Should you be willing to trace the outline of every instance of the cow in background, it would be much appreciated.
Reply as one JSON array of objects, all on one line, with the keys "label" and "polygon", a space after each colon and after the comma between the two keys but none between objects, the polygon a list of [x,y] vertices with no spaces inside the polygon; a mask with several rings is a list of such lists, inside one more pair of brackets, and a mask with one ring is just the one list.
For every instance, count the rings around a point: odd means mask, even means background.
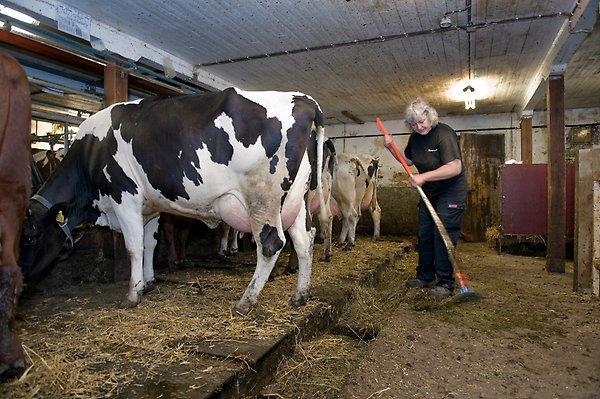
[{"label": "cow in background", "polygon": [[0,52],[0,380],[4,381],[21,375],[25,369],[25,360],[20,340],[15,329],[14,321],[16,307],[22,284],[21,272],[17,263],[19,235],[31,193],[30,146],[31,107],[29,95],[30,90],[26,74],[15,59]]},{"label": "cow in background", "polygon": [[169,273],[175,270],[177,266],[183,264],[187,257],[186,254],[186,248],[187,240],[191,227],[192,219],[167,213],[161,213],[160,219],[162,226],[163,237],[167,248],[167,254],[168,260],[167,265]]},{"label": "cow in background", "polygon": [[[332,255],[332,236],[333,214],[331,208],[335,201],[331,199],[332,192],[333,172],[337,163],[335,146],[329,138],[323,145],[323,162],[321,182],[322,186],[321,195],[317,189],[310,190],[306,195],[308,204],[310,204],[310,216],[318,212],[320,235],[324,242],[324,251],[320,259],[322,261],[330,262]],[[294,246],[292,245],[290,249],[290,253],[288,262],[285,267],[285,272],[289,274],[296,272],[299,267]],[[311,187],[316,187],[316,171],[314,168],[311,174]],[[317,154],[316,146],[310,146],[308,152]]]},{"label": "cow in background", "polygon": [[[221,223],[221,237],[219,241],[219,247],[217,253],[220,258],[225,258],[228,256],[236,256],[238,253],[238,242],[240,233],[237,229],[232,229],[229,225],[225,223]],[[231,241],[229,238],[231,232]]]},{"label": "cow in background", "polygon": [[62,159],[64,154],[64,150],[62,149],[56,151],[50,150],[42,150],[37,152],[32,156],[42,177],[45,182],[54,170],[55,170]]},{"label": "cow in background", "polygon": [[358,155],[346,153],[337,155],[337,162],[333,170],[332,196],[335,201],[332,205],[334,212],[343,221],[339,239],[339,243],[345,249],[351,249],[355,244],[356,227],[363,209],[369,209],[374,223],[374,232],[371,239],[376,240],[380,234],[380,227],[381,209],[377,200],[377,191],[379,158],[363,154]]},{"label": "cow in background", "polygon": [[[324,242],[324,250],[323,254],[320,258],[321,261],[330,261],[332,254],[332,229],[333,215],[331,209],[331,201],[333,178],[333,172],[337,162],[335,146],[332,141],[328,139],[323,146],[322,192],[324,207],[320,207],[321,201],[318,190],[313,189],[307,194],[311,209],[312,214],[317,213],[320,227],[320,235]],[[316,176],[315,170],[311,176]],[[316,182],[313,182],[313,187],[316,187]],[[316,152],[316,147],[312,151]]]},{"label": "cow in background", "polygon": [[[69,151],[56,170],[32,199],[22,241],[23,270],[32,273],[47,269],[58,256],[73,245],[71,233],[76,225],[92,222],[122,232],[131,262],[130,286],[121,307],[134,307],[140,302],[142,293],[151,289],[154,282],[153,258],[159,213],[166,212],[195,218],[216,229],[221,220],[238,230],[252,233],[257,245],[257,265],[253,277],[235,307],[236,312],[246,314],[256,305],[258,297],[285,243],[284,231],[288,229],[298,255],[300,267],[297,288],[290,302],[295,306],[303,305],[309,296],[314,234],[305,195],[309,187],[312,165],[316,165],[318,185],[321,189],[322,148],[324,137],[323,114],[317,103],[307,95],[296,92],[250,92],[232,88],[220,92],[159,98],[150,98],[112,105],[83,121]],[[313,128],[317,133],[317,157],[312,157],[307,152]]]}]

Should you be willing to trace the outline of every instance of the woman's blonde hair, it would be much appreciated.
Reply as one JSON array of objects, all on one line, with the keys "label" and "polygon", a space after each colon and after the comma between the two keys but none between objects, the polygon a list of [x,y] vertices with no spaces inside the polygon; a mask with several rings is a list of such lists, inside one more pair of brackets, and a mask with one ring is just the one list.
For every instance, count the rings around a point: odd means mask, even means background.
[{"label": "woman's blonde hair", "polygon": [[431,124],[432,128],[438,125],[438,115],[437,111],[424,100],[420,98],[417,98],[408,105],[405,111],[405,122],[410,131],[412,129],[410,125],[416,123],[424,115],[426,116]]}]

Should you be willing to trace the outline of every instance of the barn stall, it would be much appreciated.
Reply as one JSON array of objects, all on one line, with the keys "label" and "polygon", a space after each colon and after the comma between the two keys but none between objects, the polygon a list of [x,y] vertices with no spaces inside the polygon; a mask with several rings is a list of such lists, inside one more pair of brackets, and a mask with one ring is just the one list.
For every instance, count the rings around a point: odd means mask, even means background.
[{"label": "barn stall", "polygon": [[[130,270],[121,235],[100,229],[87,229],[71,256],[21,299],[17,323],[29,364],[21,378],[0,387],[7,397],[170,397],[223,397],[261,394],[266,397],[397,397],[413,395],[519,396],[536,390],[498,365],[511,361],[541,382],[544,368],[552,368],[555,382],[545,396],[591,397],[600,388],[597,373],[599,349],[588,337],[598,337],[598,214],[600,102],[598,1],[481,1],[409,2],[400,1],[200,2],[105,2],[30,0],[1,2],[0,47],[23,65],[31,86],[33,140],[37,149],[69,149],[80,122],[109,104],[156,95],[201,94],[233,86],[248,90],[302,91],[316,98],[324,112],[327,134],[339,153],[360,153],[380,157],[377,198],[382,209],[381,244],[360,240],[353,253],[335,250],[332,264],[314,261],[315,298],[298,312],[287,305],[296,276],[278,276],[266,286],[259,309],[240,319],[230,309],[252,274],[252,244],[247,237],[242,258],[221,263],[208,259],[215,251],[217,236],[199,224],[192,227],[185,270],[167,271],[170,256],[163,239],[159,244],[155,267],[160,273],[158,292],[147,295],[136,309],[125,311],[114,308]],[[442,309],[429,298],[401,295],[415,265],[414,254],[400,255],[417,230],[416,205],[420,197],[408,184],[400,165],[387,152],[373,120],[382,118],[401,149],[407,144],[409,132],[403,121],[404,106],[418,95],[428,100],[458,135],[470,186],[459,254],[475,289],[485,297],[478,303]],[[428,342],[435,342],[431,324],[446,334],[437,338],[452,347],[462,345],[448,337],[461,333],[474,348],[490,337],[494,348],[507,350],[488,368],[475,360],[452,369],[477,374],[477,383],[457,386],[443,378],[450,372],[427,355]],[[395,338],[393,331],[406,337],[393,353],[407,359],[414,350],[442,376],[443,384],[428,381],[408,360],[401,371],[382,360],[382,370],[335,361],[344,357],[360,363],[362,352],[382,355]],[[522,249],[539,242],[544,259],[498,255],[480,243],[487,238],[497,250],[514,241]],[[568,365],[559,363],[549,354],[556,350],[585,352]],[[371,344],[360,332],[358,344],[347,331],[382,331]],[[361,234],[372,234],[372,220],[364,214],[358,229]],[[399,316],[407,320],[403,329],[395,325]],[[485,358],[485,351],[471,351],[470,356]],[[564,341],[583,342],[576,350]],[[547,360],[534,364],[528,361],[532,356]]]}]

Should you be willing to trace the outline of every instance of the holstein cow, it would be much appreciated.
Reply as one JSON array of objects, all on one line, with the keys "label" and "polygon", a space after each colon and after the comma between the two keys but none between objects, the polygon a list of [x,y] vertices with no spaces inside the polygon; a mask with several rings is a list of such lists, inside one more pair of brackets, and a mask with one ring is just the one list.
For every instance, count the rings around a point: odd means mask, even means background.
[{"label": "holstein cow", "polygon": [[331,205],[335,212],[342,219],[342,225],[339,242],[345,249],[351,249],[355,244],[356,226],[363,210],[369,208],[374,224],[374,231],[372,239],[376,240],[380,234],[380,227],[381,209],[377,200],[377,187],[379,159],[370,155],[341,153],[337,157],[337,161],[333,173],[332,195],[336,203]]},{"label": "holstein cow", "polygon": [[5,54],[0,53],[0,380],[5,380],[21,375],[25,368],[25,361],[21,344],[14,325],[15,310],[22,285],[21,272],[17,264],[19,235],[31,193],[30,146],[30,134],[31,108],[29,96],[29,85],[25,73],[16,60]]},{"label": "holstein cow", "polygon": [[238,230],[252,233],[257,245],[257,268],[247,288],[235,307],[237,313],[245,314],[253,307],[285,243],[284,230],[288,230],[298,253],[300,268],[297,288],[291,303],[296,306],[306,303],[309,294],[314,229],[306,223],[308,210],[304,199],[309,183],[312,162],[320,173],[322,150],[311,160],[307,151],[312,129],[316,129],[320,149],[324,140],[323,115],[317,103],[309,96],[296,92],[248,92],[230,88],[221,92],[165,98],[152,98],[112,105],[89,118],[81,124],[77,137],[57,169],[32,199],[29,215],[24,224],[23,268],[26,273],[34,273],[49,266],[62,250],[72,245],[71,232],[80,223],[93,222],[122,232],[131,260],[131,283],[122,307],[132,307],[139,303],[141,294],[153,286],[154,276],[152,261],[159,211],[200,219],[214,229],[221,220]]}]

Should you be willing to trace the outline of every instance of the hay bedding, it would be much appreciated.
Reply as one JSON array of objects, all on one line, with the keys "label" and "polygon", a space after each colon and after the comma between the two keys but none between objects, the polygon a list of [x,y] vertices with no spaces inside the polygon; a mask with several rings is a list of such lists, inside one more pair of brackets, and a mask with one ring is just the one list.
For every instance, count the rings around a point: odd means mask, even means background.
[{"label": "hay bedding", "polygon": [[[239,364],[229,359],[214,359],[197,353],[198,343],[237,342],[242,343],[257,339],[264,340],[278,337],[298,323],[319,305],[319,298],[314,298],[305,306],[297,310],[289,306],[288,302],[296,284],[297,275],[280,276],[273,282],[268,282],[259,299],[259,305],[249,316],[243,317],[232,314],[232,308],[243,292],[253,272],[249,267],[240,272],[233,270],[207,270],[196,264],[197,268],[166,276],[167,282],[160,284],[154,292],[144,296],[137,308],[130,310],[117,309],[116,305],[126,290],[127,283],[88,286],[67,290],[47,298],[36,298],[22,303],[20,312],[25,315],[18,325],[28,360],[29,367],[19,380],[0,386],[0,396],[14,398],[48,397],[75,398],[94,398],[119,396],[137,382],[151,380],[176,366],[187,366],[189,373],[197,374],[198,384],[189,386],[190,390],[202,388],[204,375],[222,373],[239,368]],[[313,262],[313,286],[337,286],[344,280],[346,284],[389,255],[398,245],[390,242],[373,243],[360,241],[353,252],[336,251],[334,261],[330,263]],[[238,263],[252,263],[253,254],[245,253]],[[317,245],[315,259],[323,249]]]},{"label": "hay bedding", "polygon": [[[350,298],[336,326],[332,327],[330,334],[325,334],[310,341],[300,343],[292,357],[283,360],[279,365],[273,382],[262,391],[262,399],[333,399],[342,397],[342,390],[348,377],[360,362],[364,351],[368,346],[370,341],[364,339],[359,331],[370,330],[374,333],[368,336],[375,336],[385,324],[387,319],[401,302],[406,301],[404,281],[413,275],[417,253],[409,252],[386,268],[377,283],[363,285],[353,284],[349,287],[351,292]],[[351,252],[353,258],[362,259],[372,251],[369,247],[360,246]],[[337,333],[342,330],[346,330],[342,336]],[[385,246],[390,243],[380,243]]]}]

